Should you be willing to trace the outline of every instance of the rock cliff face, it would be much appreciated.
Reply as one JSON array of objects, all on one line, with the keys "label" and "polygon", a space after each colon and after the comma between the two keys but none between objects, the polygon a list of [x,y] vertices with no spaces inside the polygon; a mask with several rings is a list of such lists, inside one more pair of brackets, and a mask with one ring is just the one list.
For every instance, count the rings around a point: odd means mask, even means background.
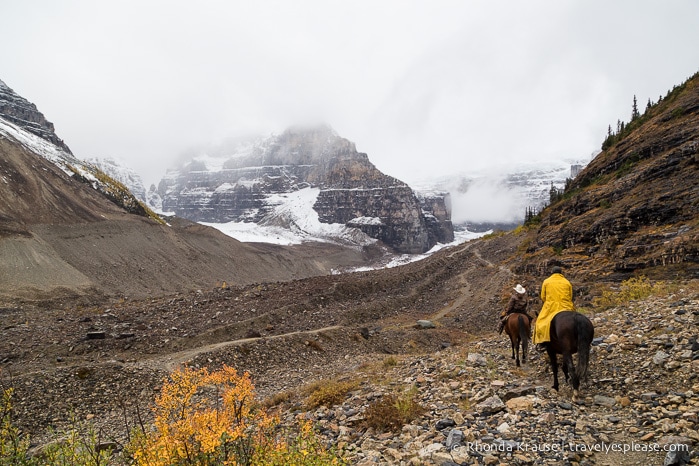
[{"label": "rock cliff face", "polygon": [[158,191],[163,201],[162,210],[191,220],[218,223],[234,221],[263,223],[268,221],[274,205],[275,196],[308,187],[319,188],[319,193],[313,207],[322,223],[337,223],[356,228],[401,252],[410,253],[424,252],[438,242],[448,242],[454,240],[447,195],[434,195],[421,201],[408,185],[379,171],[369,160],[367,155],[357,151],[353,143],[340,137],[328,127],[310,129],[291,129],[278,136],[263,139],[240,141],[220,154],[198,156],[178,170],[169,172],[160,183]]},{"label": "rock cliff face", "polygon": [[433,191],[424,193],[418,193],[417,196],[425,216],[425,220],[428,226],[428,233],[431,237],[430,242],[447,243],[452,241],[454,237],[452,221],[451,220],[451,195],[447,192],[442,192]]},{"label": "rock cliff face", "polygon": [[18,126],[31,133],[51,142],[58,147],[66,152],[70,153],[68,146],[55,134],[53,124],[46,119],[33,103],[18,95],[3,82],[0,79],[0,116],[6,120]]}]

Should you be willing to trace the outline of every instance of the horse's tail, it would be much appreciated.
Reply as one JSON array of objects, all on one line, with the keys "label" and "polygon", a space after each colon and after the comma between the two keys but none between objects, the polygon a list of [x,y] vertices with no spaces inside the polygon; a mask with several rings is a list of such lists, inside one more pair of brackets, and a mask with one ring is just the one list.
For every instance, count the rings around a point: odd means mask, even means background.
[{"label": "horse's tail", "polygon": [[578,344],[578,364],[576,370],[577,379],[581,381],[587,377],[591,343],[594,337],[594,328],[588,318],[581,314],[576,314],[575,318],[575,322]]},{"label": "horse's tail", "polygon": [[524,347],[528,343],[529,337],[529,326],[525,323],[524,316],[520,314],[518,317],[519,337]]}]

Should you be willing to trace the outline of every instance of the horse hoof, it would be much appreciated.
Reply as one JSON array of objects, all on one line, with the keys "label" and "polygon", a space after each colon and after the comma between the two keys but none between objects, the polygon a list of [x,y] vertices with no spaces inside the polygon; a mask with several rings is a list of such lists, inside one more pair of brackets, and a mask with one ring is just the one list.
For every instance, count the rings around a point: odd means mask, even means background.
[{"label": "horse hoof", "polygon": [[574,402],[578,401],[579,399],[579,390],[573,390],[573,398],[572,398]]}]

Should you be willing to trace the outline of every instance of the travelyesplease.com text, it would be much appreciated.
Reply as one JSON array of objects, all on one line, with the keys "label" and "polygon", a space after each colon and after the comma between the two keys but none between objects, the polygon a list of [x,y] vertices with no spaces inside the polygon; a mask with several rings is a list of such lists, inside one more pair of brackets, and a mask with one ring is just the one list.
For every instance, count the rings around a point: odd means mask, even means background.
[{"label": "travelyesplease.com text", "polygon": [[689,445],[679,444],[641,443],[633,441],[629,443],[602,442],[589,444],[585,443],[528,443],[502,442],[494,443],[468,442],[461,445],[455,446],[452,450],[464,449],[470,453],[484,454],[498,452],[509,452],[513,453],[522,452],[534,452],[538,453],[555,452],[571,452],[582,453],[589,452],[602,453],[619,452],[623,453],[638,452],[656,452],[689,451]]}]

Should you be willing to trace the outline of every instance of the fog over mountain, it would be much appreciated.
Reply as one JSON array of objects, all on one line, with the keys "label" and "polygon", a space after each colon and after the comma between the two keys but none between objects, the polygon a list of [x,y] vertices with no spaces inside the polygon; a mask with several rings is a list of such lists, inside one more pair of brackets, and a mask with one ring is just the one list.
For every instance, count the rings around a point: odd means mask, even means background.
[{"label": "fog over mountain", "polygon": [[234,135],[278,133],[293,125],[325,123],[356,144],[357,150],[368,154],[378,169],[412,185],[426,175],[438,177],[521,163],[584,159],[600,146],[610,124],[629,119],[634,94],[643,106],[695,72],[699,61],[699,30],[696,26],[699,4],[694,0],[644,1],[533,0],[528,2],[450,1],[329,2],[316,0],[239,2],[127,1],[117,2],[43,1],[5,3],[0,34],[0,54],[3,58],[2,79],[21,95],[30,97],[51,120],[77,157],[121,158],[143,178],[146,186],[157,183],[179,155],[190,148],[219,143]]}]

